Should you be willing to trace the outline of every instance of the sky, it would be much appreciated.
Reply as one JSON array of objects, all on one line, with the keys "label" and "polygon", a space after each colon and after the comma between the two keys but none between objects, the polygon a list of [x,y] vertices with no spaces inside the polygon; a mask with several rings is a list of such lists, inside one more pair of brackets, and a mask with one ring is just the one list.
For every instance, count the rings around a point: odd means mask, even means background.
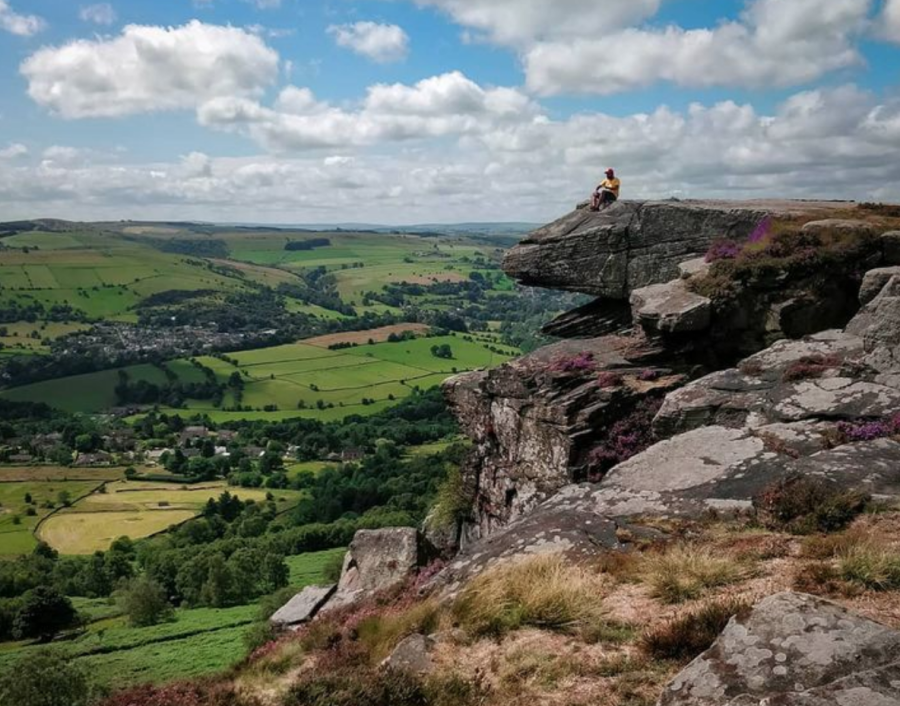
[{"label": "sky", "polygon": [[900,202],[900,0],[110,0],[0,0],[0,221],[35,217],[273,223],[418,223],[551,220],[589,194],[608,166],[618,170],[625,198],[825,198]]}]

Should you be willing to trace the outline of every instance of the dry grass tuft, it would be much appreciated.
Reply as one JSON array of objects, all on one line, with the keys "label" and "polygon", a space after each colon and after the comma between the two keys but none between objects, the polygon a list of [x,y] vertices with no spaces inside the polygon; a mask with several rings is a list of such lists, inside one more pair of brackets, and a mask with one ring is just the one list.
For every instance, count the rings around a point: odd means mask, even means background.
[{"label": "dry grass tuft", "polygon": [[699,608],[683,614],[646,631],[640,640],[640,648],[649,657],[654,659],[687,661],[696,657],[709,648],[722,632],[732,617],[750,610],[751,604],[745,600],[728,599],[709,602]]},{"label": "dry grass tuft", "polygon": [[860,543],[851,547],[838,558],[838,574],[845,581],[873,591],[893,591],[900,590],[900,555],[895,551],[884,546],[877,542],[872,541],[867,543]]},{"label": "dry grass tuft", "polygon": [[452,614],[462,628],[476,636],[499,636],[524,627],[532,627],[560,631],[580,631],[595,630],[605,623],[601,600],[605,585],[602,577],[568,561],[561,554],[537,557],[495,569],[477,578],[467,586],[452,607]]},{"label": "dry grass tuft", "polygon": [[651,595],[668,603],[678,603],[698,598],[709,589],[733,584],[748,579],[753,573],[753,567],[749,562],[736,560],[727,556],[714,554],[710,549],[689,545],[674,546],[663,553],[649,553],[644,555],[638,576],[641,581],[650,587]]}]

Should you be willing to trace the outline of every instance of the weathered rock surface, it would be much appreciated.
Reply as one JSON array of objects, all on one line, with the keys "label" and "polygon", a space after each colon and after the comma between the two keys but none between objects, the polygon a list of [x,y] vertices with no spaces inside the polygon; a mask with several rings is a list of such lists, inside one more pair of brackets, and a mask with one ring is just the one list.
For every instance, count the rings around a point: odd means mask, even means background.
[{"label": "weathered rock surface", "polygon": [[464,549],[444,570],[436,583],[442,586],[444,592],[451,595],[471,579],[499,564],[524,557],[552,553],[563,553],[573,559],[589,558],[608,551],[621,551],[627,549],[632,538],[658,538],[662,536],[658,531],[625,522],[620,522],[603,514],[606,508],[595,501],[596,486],[588,484],[568,486],[514,522]]},{"label": "weathered rock surface", "polygon": [[375,593],[395,587],[412,575],[426,562],[419,532],[413,528],[390,528],[378,530],[359,530],[352,541],[345,558],[341,577],[334,597],[325,605],[325,610],[332,610],[354,603]]},{"label": "weathered rock surface", "polygon": [[[579,480],[586,467],[588,456],[609,425],[650,394],[660,396],[682,382],[682,377],[663,373],[658,379],[643,382],[638,379],[645,351],[632,339],[608,337],[583,341],[564,341],[488,372],[466,374],[446,381],[444,389],[451,408],[475,446],[465,474],[474,498],[473,519],[469,539],[489,534],[529,511],[563,487]],[[602,389],[598,383],[598,371],[615,369],[624,377],[621,385]],[[590,363],[587,367],[563,371],[561,363],[579,356]]]},{"label": "weathered rock surface", "polygon": [[831,218],[808,222],[803,226],[802,230],[806,232],[833,231],[840,231],[848,233],[873,234],[878,230],[870,223],[864,220],[850,219],[839,219]]},{"label": "weathered rock surface", "polygon": [[678,279],[667,283],[652,285],[635,290],[631,295],[630,300],[634,321],[642,326],[647,333],[673,334],[699,332],[708,329],[711,323],[712,305],[710,299],[691,292],[683,279]]},{"label": "weathered rock surface", "polygon": [[305,588],[275,613],[271,616],[270,621],[274,626],[284,628],[298,626],[312,619],[333,594],[337,587],[335,584],[328,586],[309,586]]},{"label": "weathered rock surface", "polygon": [[867,272],[862,283],[859,295],[860,304],[866,305],[877,297],[893,277],[900,275],[900,266],[894,266],[890,267],[877,268]]},{"label": "weathered rock surface", "polygon": [[718,202],[619,202],[600,213],[577,210],[557,221],[534,232],[507,254],[503,265],[507,273],[524,284],[586,293],[612,299],[626,299],[634,289],[665,282],[679,277],[678,264],[706,252],[715,239],[726,237],[741,239],[747,237],[766,215],[767,210]]},{"label": "weathered rock surface", "polygon": [[893,706],[900,704],[900,632],[852,614],[836,604],[803,594],[783,593],[766,598],[747,615],[735,617],[710,649],[694,661],[669,684],[659,701],[659,706]]},{"label": "weathered rock surface", "polygon": [[431,652],[434,646],[434,639],[420,634],[414,634],[401,641],[390,655],[382,662],[381,668],[415,674],[426,674],[431,672],[434,668]]}]

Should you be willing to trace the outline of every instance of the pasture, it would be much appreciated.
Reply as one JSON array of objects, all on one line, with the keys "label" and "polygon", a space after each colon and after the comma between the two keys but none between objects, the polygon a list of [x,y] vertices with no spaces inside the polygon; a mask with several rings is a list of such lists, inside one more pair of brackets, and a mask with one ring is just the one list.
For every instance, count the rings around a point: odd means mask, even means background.
[{"label": "pasture", "polygon": [[102,486],[103,480],[83,480],[79,481],[58,479],[46,481],[34,480],[10,481],[0,482],[0,557],[10,557],[29,552],[37,545],[33,533],[41,521],[59,508],[63,499],[74,501]]},{"label": "pasture", "polygon": [[[223,384],[235,370],[241,372],[244,385],[239,404],[232,391],[226,394],[222,407],[216,409],[209,400],[189,400],[181,413],[202,412],[219,422],[243,419],[266,419],[275,421],[295,416],[329,421],[355,414],[365,415],[375,413],[412,394],[415,388],[424,390],[438,385],[454,373],[499,365],[517,353],[509,348],[498,354],[488,349],[494,345],[491,338],[452,335],[389,343],[366,344],[336,351],[320,347],[324,341],[356,340],[361,334],[348,334],[346,339],[328,337],[268,348],[229,354],[237,366],[213,357],[197,358],[200,363],[213,370]],[[58,379],[0,391],[0,399],[40,402],[71,412],[99,412],[116,405],[115,387],[118,381],[117,370],[112,370]],[[165,374],[158,368],[147,364],[125,368],[131,379],[165,384]],[[184,382],[200,382],[200,372],[185,359],[164,364]],[[417,325],[401,325],[363,334],[367,339],[386,338],[389,333]],[[454,357],[447,359],[432,356],[431,347],[450,345]]]},{"label": "pasture", "polygon": [[[126,536],[137,539],[156,534],[196,516],[209,499],[216,498],[226,490],[244,500],[265,501],[267,491],[229,487],[225,482],[213,482],[192,486],[174,484],[119,480],[107,484],[102,492],[94,492],[46,520],[38,530],[38,536],[64,555],[83,555],[106,549],[117,537]],[[279,505],[279,509],[286,509],[301,496],[299,492],[286,490],[271,491]]]},{"label": "pasture", "polygon": [[[206,608],[176,610],[174,622],[143,628],[130,627],[117,607],[103,601],[75,599],[76,606],[87,618],[88,624],[84,632],[75,638],[58,643],[57,648],[91,673],[100,684],[121,688],[141,683],[159,683],[211,674],[225,670],[245,656],[244,635],[250,625],[258,619],[259,607],[255,604],[222,609]],[[339,549],[300,555],[286,558],[290,569],[290,585],[298,591],[307,585],[324,583],[323,568],[336,556],[342,556],[345,550]],[[0,647],[0,670],[44,646],[38,644],[8,643]]]},{"label": "pasture", "polygon": [[0,305],[18,302],[21,306],[35,301],[45,305],[68,304],[93,319],[134,320],[133,307],[147,296],[170,289],[232,291],[247,289],[249,281],[272,285],[295,279],[290,273],[259,267],[233,267],[233,273],[215,267],[216,263],[180,255],[162,252],[144,243],[131,240],[112,234],[86,230],[72,233],[26,233],[4,239],[4,244],[24,250],[0,250]]}]

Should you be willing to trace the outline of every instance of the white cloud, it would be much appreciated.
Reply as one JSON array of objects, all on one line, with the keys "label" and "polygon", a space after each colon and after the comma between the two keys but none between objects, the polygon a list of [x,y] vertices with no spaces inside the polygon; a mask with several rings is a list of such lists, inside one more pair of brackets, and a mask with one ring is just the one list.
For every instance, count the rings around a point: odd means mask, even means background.
[{"label": "white cloud", "polygon": [[407,56],[409,49],[409,37],[400,26],[370,22],[358,22],[353,24],[333,25],[328,28],[328,32],[334,37],[337,44],[379,63],[388,63],[402,60]]},{"label": "white cloud", "polygon": [[23,15],[15,12],[6,0],[0,0],[0,28],[15,35],[24,36],[31,36],[38,33],[46,28],[46,23],[41,17],[34,15]]},{"label": "white cloud", "polygon": [[482,133],[506,123],[528,120],[537,115],[537,107],[525,96],[516,90],[507,88],[484,89],[457,71],[423,80],[412,86],[401,84],[371,86],[359,110],[350,111],[319,102],[308,89],[291,86],[283,90],[272,109],[251,100],[226,97],[211,100],[198,109],[198,120],[202,125],[221,130],[247,134],[267,149],[276,152],[288,152],[331,147],[359,146],[407,140]]},{"label": "white cloud", "polygon": [[528,45],[541,40],[578,37],[589,38],[620,29],[642,21],[656,14],[663,0],[615,0],[604,2],[596,0],[458,0],[413,0],[417,5],[435,7],[449,14],[458,23],[483,33],[493,42],[516,46]]},{"label": "white cloud", "polygon": [[113,6],[108,3],[101,3],[81,7],[79,11],[79,18],[84,21],[102,25],[111,25],[115,23],[117,19],[117,14]]},{"label": "white cloud", "polygon": [[73,41],[62,46],[41,49],[23,63],[20,70],[29,82],[29,94],[37,103],[66,118],[115,117],[137,113],[190,108],[218,96],[256,97],[278,76],[279,56],[257,36],[238,28],[209,25],[195,20],[183,26],[172,28],[132,25],[126,26],[118,37]]},{"label": "white cloud", "polygon": [[884,11],[879,23],[880,33],[884,38],[894,42],[900,43],[900,0],[885,0]]},{"label": "white cloud", "polygon": [[854,44],[864,31],[872,2],[866,0],[754,0],[738,21],[725,22],[714,28],[687,30],[673,26],[662,29],[626,29],[599,37],[585,37],[566,42],[556,41],[538,43],[527,50],[523,58],[529,88],[542,95],[574,92],[608,94],[647,86],[661,80],[684,86],[708,87],[712,86],[783,87],[806,83],[827,73],[861,64],[862,58]]},{"label": "white cloud", "polygon": [[281,8],[282,0],[244,0],[250,2],[256,6],[259,9],[265,10],[270,9],[276,9]]},{"label": "white cloud", "polygon": [[[662,107],[650,113],[620,116],[589,112],[558,121],[536,112],[514,120],[492,103],[501,95],[476,86],[474,93],[457,77],[435,81],[433,86],[388,86],[373,88],[355,113],[325,105],[300,88],[283,95],[276,109],[253,104],[236,113],[232,126],[280,149],[340,143],[328,152],[259,155],[234,160],[193,153],[168,163],[124,164],[122,155],[94,155],[67,163],[45,159],[41,164],[6,165],[0,172],[0,205],[10,218],[62,213],[73,218],[176,218],[284,222],[341,222],[350,220],[393,223],[475,220],[546,220],[562,214],[590,190],[606,165],[615,166],[623,178],[625,198],[702,198],[787,197],[900,201],[900,165],[895,154],[900,138],[900,102],[884,101],[852,85],[796,93],[774,111],[762,113],[750,105],[726,101],[677,111]],[[383,126],[415,126],[422,139],[413,143],[384,144],[398,134]],[[441,109],[465,110],[466,121],[453,123]],[[518,99],[507,97],[499,102],[509,109]],[[377,141],[376,150],[353,146]],[[260,124],[246,122],[258,112]],[[446,126],[469,128],[449,133]]]},{"label": "white cloud", "polygon": [[0,149],[0,159],[7,160],[7,159],[11,160],[28,154],[29,150],[26,146],[20,143],[11,143],[6,148]]}]

